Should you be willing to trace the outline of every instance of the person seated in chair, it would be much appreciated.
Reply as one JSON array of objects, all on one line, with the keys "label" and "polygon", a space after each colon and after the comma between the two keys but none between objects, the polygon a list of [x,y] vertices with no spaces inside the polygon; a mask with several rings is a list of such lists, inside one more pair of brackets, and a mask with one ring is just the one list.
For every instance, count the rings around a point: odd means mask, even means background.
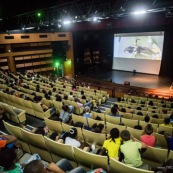
[{"label": "person seated in chair", "polygon": [[153,134],[152,136],[153,132],[153,128],[151,124],[147,124],[147,126],[145,128],[145,134],[140,137],[140,139],[141,141],[149,146],[154,147],[155,146],[156,138]]},{"label": "person seated in chair", "polygon": [[84,110],[85,112],[83,116],[86,118],[92,118],[92,114],[90,112],[90,107],[88,106],[86,106]]},{"label": "person seated in chair", "polygon": [[132,136],[131,136],[129,131],[127,130],[123,130],[121,133],[121,137],[123,141],[123,143],[120,147],[120,150],[124,157],[123,161],[125,161],[123,162],[129,166],[135,167],[138,168],[144,169],[145,165],[143,165],[143,163],[141,159],[141,156],[139,150],[143,149],[142,148],[146,149],[147,147],[148,146],[144,143],[138,140]]},{"label": "person seated in chair", "polygon": [[22,173],[21,167],[20,164],[15,163],[17,156],[16,151],[15,153],[15,149],[11,148],[7,148],[1,151],[0,152],[0,167],[1,165],[0,172],[3,173]]},{"label": "person seated in chair", "polygon": [[62,105],[62,111],[60,112],[60,116],[59,117],[60,121],[62,121],[64,123],[68,123],[69,122],[71,118],[70,109],[68,105],[64,105],[63,107]]},{"label": "person seated in chair", "polygon": [[70,162],[66,159],[61,159],[60,161],[56,163],[56,164],[52,162],[53,163],[48,164],[46,168],[43,163],[42,164],[41,160],[34,160],[29,163],[25,166],[24,171],[23,173],[66,173],[64,172],[73,173],[86,173],[85,169],[81,167],[73,168]]},{"label": "person seated in chair", "polygon": [[10,135],[0,135],[0,150],[5,147],[7,146],[8,148],[8,145],[15,143],[17,140],[18,139],[14,136]]},{"label": "person seated in chair", "polygon": [[79,148],[84,149],[84,147],[89,147],[90,148],[89,144],[88,144],[85,142],[81,142],[75,138],[77,138],[77,129],[75,128],[71,128],[68,133],[66,138],[65,139],[65,144],[72,145],[74,147],[75,147]]},{"label": "person seated in chair", "polygon": [[118,129],[117,128],[113,128],[112,130],[111,128],[110,135],[110,139],[104,141],[104,143],[101,151],[100,151],[99,155],[103,155],[104,153],[108,153],[106,154],[110,157],[108,158],[117,158],[119,155],[119,150],[121,143],[121,139],[119,135],[120,134]]},{"label": "person seated in chair", "polygon": [[164,118],[164,123],[160,125],[168,127],[172,127],[172,125],[170,123],[170,119],[171,118],[168,117]]},{"label": "person seated in chair", "polygon": [[122,116],[118,114],[118,109],[117,108],[113,106],[111,109],[111,113],[108,115],[116,117],[120,117]]}]

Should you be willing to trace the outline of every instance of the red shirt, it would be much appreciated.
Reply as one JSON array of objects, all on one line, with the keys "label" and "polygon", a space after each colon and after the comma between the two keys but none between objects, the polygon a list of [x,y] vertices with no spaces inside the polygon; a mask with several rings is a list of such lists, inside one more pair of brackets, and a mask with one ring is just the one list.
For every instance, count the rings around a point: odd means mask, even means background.
[{"label": "red shirt", "polygon": [[140,138],[142,142],[149,146],[153,147],[155,144],[156,139],[155,136],[151,135],[142,135]]},{"label": "red shirt", "polygon": [[0,149],[6,146],[6,140],[0,140]]}]

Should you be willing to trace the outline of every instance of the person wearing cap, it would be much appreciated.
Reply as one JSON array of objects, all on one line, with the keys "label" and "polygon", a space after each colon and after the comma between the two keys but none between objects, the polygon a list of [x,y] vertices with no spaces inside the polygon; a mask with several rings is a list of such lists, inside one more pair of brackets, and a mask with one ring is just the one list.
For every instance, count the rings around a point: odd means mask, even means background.
[{"label": "person wearing cap", "polygon": [[77,135],[77,129],[75,128],[71,128],[69,131],[68,135],[65,139],[65,144],[68,144],[74,146],[72,147],[76,147],[79,148],[81,145],[81,143],[76,139]]}]

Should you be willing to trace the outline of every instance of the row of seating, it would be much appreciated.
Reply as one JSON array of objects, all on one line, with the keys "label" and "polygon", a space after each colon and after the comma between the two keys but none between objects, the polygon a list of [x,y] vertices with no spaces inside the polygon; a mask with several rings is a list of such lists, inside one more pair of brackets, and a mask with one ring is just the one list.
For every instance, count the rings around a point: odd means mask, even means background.
[{"label": "row of seating", "polygon": [[172,102],[168,100],[162,99],[152,98],[146,97],[136,96],[132,95],[124,94],[124,97],[122,97],[126,100],[138,100],[146,102],[147,101],[151,101],[157,103],[155,102],[160,103],[165,103],[168,104],[166,103],[170,104],[173,103],[173,102]]},{"label": "row of seating", "polygon": [[[41,157],[42,159],[47,161],[49,162],[53,161],[56,162],[62,158],[66,158],[78,164],[86,166],[89,168],[96,168],[101,167],[106,170],[108,170],[108,164],[107,157],[105,156],[101,156],[93,154],[71,146],[63,144],[53,141],[47,137],[43,137],[42,135],[34,134],[23,129],[9,124],[10,123],[4,122],[4,124],[8,132],[13,135],[17,137],[18,141],[18,143],[21,143],[24,150],[28,153],[38,153]],[[163,149],[148,147],[147,151],[144,153],[143,158],[144,158],[146,162],[151,163],[151,161],[155,163],[154,165],[159,165],[164,162],[164,161],[167,156],[167,150]],[[125,172],[129,173],[133,171],[137,173],[152,173],[152,171],[143,170],[131,167],[128,166],[120,162],[116,159],[110,159],[110,169],[112,173],[117,172]],[[171,151],[169,155],[169,159],[173,157],[173,152]]]},{"label": "row of seating", "polygon": [[[103,119],[103,121],[118,125],[118,124],[122,123],[126,126],[133,128],[137,125],[141,125],[143,130],[144,129],[147,124],[144,120],[139,118],[143,117],[138,115],[126,113],[119,113],[122,114],[123,118],[115,117],[109,115],[105,113],[97,113],[92,111],[92,115],[93,115],[95,119],[97,116],[101,118],[102,121]],[[150,121],[151,125],[152,124],[154,131],[154,132],[158,132],[165,131],[170,134],[172,134],[173,128],[173,127],[170,127],[164,126],[157,122],[156,124],[156,118],[151,118]]]},{"label": "row of seating", "polygon": [[40,104],[36,103],[20,98],[13,95],[7,94],[3,92],[0,92],[0,100],[3,102],[18,108],[24,110],[26,110],[26,114],[27,113],[31,115],[35,116],[41,119],[45,119],[43,118],[45,117],[49,118],[51,116],[50,111],[50,109],[48,109],[48,110],[44,112]]},{"label": "row of seating", "polygon": [[[173,109],[171,108],[165,108],[154,106],[144,105],[144,107],[141,107],[141,105],[135,105],[132,103],[128,103],[130,104],[120,102],[116,102],[116,103],[120,108],[124,108],[128,110],[126,111],[137,112],[141,111],[143,114],[144,115],[145,115],[149,112],[153,113],[157,114],[155,113],[163,115],[164,114],[168,114],[170,115],[173,111]],[[140,108],[142,110],[139,110],[139,106]]]},{"label": "row of seating", "polygon": [[[84,129],[78,128],[77,127],[78,135],[78,139],[85,141],[91,144],[94,143],[98,148],[102,147],[104,140],[107,140],[105,139],[109,138],[109,134],[112,128],[118,128],[120,132],[125,129],[129,130],[132,135],[136,138],[140,140],[140,136],[144,134],[144,130],[139,130],[135,129],[131,127],[119,125],[117,124],[113,124],[110,122],[108,122],[100,121],[89,118],[87,123],[85,118],[77,115],[72,114],[72,119],[74,123],[79,122],[81,122],[87,126],[92,127],[93,124],[100,124],[100,123],[104,124],[104,129],[103,129],[101,134],[98,135],[98,132],[97,134],[93,132]],[[51,133],[52,132],[54,131],[60,134],[64,131],[66,132],[70,131],[68,130],[74,126],[72,126],[64,123],[58,122],[60,121],[55,121],[45,118],[45,122],[47,126]],[[154,135],[155,135],[157,139],[156,142],[156,146],[163,148],[167,148],[167,143],[163,135],[160,134],[155,132]],[[143,124],[142,125],[143,129],[144,129],[147,124],[147,123]]]},{"label": "row of seating", "polygon": [[3,116],[4,115],[9,119],[12,121],[21,124],[19,123],[24,123],[26,120],[26,114],[25,116],[26,111],[24,110],[22,110],[17,108],[1,102],[0,103],[1,110],[3,110],[2,114],[3,112]]}]

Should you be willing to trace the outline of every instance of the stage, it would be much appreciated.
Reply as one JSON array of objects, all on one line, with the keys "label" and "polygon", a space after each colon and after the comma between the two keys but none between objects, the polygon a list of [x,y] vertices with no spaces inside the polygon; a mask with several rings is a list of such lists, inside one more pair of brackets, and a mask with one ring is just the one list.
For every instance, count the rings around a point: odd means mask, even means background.
[{"label": "stage", "polygon": [[170,78],[158,76],[157,75],[145,74],[129,72],[112,70],[97,70],[93,71],[87,72],[85,74],[79,75],[81,76],[85,76],[90,78],[94,78],[99,80],[110,81],[108,82],[112,81],[114,83],[120,84],[124,84],[124,81],[129,81],[131,86],[134,86],[146,88],[150,88],[157,89],[170,92],[170,88],[172,81],[172,79]]}]

